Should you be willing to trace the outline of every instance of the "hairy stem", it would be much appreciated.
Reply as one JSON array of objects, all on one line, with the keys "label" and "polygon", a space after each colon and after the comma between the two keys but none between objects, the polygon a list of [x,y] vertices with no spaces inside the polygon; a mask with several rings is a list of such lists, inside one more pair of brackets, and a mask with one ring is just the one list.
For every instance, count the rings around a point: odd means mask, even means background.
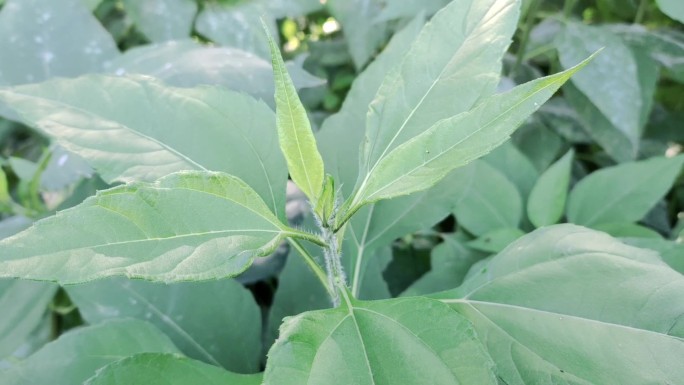
[{"label": "hairy stem", "polygon": [[346,278],[341,261],[341,253],[336,233],[332,230],[328,228],[322,228],[322,238],[326,241],[327,245],[324,252],[328,277],[328,281],[333,290],[332,300],[335,307],[339,306],[340,302],[340,298],[339,287],[346,287]]}]

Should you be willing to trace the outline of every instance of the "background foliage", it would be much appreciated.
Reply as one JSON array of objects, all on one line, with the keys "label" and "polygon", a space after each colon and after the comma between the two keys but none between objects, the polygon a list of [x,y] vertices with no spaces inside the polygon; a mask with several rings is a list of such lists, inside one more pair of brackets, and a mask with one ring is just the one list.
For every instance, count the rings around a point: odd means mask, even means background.
[{"label": "background foliage", "polygon": [[[353,295],[365,301],[436,293],[446,304],[415,298],[401,299],[394,307],[382,302],[355,302],[348,307],[359,313],[375,311],[416,330],[421,326],[402,319],[402,309],[419,309],[451,325],[450,334],[475,368],[498,367],[497,378],[512,383],[530,381],[517,367],[516,359],[526,361],[540,377],[601,384],[645,383],[650,379],[638,366],[614,372],[630,356],[642,361],[681,362],[682,343],[665,337],[683,338],[680,297],[684,267],[684,185],[681,178],[684,138],[684,10],[678,0],[523,0],[519,23],[496,23],[496,28],[516,30],[505,57],[499,92],[575,65],[603,46],[603,51],[497,150],[449,174],[436,188],[365,207],[351,223],[342,249]],[[347,195],[355,185],[359,164],[339,154],[357,153],[363,133],[348,125],[364,126],[365,113],[387,71],[401,59],[425,21],[450,1],[364,0],[149,0],[4,0],[0,16],[0,239],[16,234],[38,220],[78,204],[98,191],[130,181],[152,182],[172,172],[186,169],[224,171],[242,178],[255,190],[245,196],[262,198],[276,216],[304,229],[313,227],[303,195],[293,189],[277,191],[270,186],[287,180],[287,170],[276,141],[262,140],[275,121],[274,81],[261,16],[279,41],[291,75],[309,115],[326,166],[335,169],[338,186]],[[316,309],[330,309],[291,318],[280,331],[295,340],[311,322],[321,334],[344,318],[294,249],[276,243],[288,230],[273,228],[280,233],[268,239],[271,253],[235,279],[165,284],[109,278],[74,286],[8,279],[0,279],[0,384],[38,383],[130,384],[126,378],[160,378],[154,367],[178,371],[160,383],[188,383],[194,373],[212,383],[260,384],[268,350],[276,339],[283,318]],[[84,129],[62,144],[46,138],[63,127],[44,123],[45,113],[73,120],[69,109],[95,111],[84,126],[117,132],[102,149]],[[163,191],[164,186],[195,183],[191,177],[116,189],[127,194],[98,195],[98,200],[116,208],[116,200],[164,193],[169,201],[184,201],[202,189],[178,197]],[[672,356],[648,356],[637,346],[625,346],[624,356],[609,360],[592,346],[591,338],[608,343],[631,341],[672,349]],[[155,147],[166,130],[182,132],[152,158],[127,148],[130,138],[144,136]],[[119,167],[97,174],[85,161],[64,147],[95,148],[95,168],[117,156]],[[194,146],[193,133],[180,128],[192,125],[230,127],[210,134],[212,148]],[[238,141],[249,137],[261,153],[272,153],[260,174],[238,165],[262,162]],[[140,198],[138,213],[148,211],[171,230],[178,218],[154,211]],[[571,320],[563,323],[549,317],[546,330],[535,330],[534,321],[561,309]],[[588,267],[581,261],[588,246],[612,262]],[[566,222],[605,232],[623,243],[569,224],[560,234],[544,226]],[[557,369],[529,352],[532,345],[551,361],[571,362],[576,366]],[[573,293],[601,293],[596,303],[573,303]],[[473,371],[472,383],[496,383],[488,370]],[[489,355],[470,343],[473,334],[487,337]],[[562,345],[576,343],[577,359],[562,357]],[[645,319],[633,319],[629,309],[655,308]],[[549,261],[559,259],[560,271],[534,270]],[[80,223],[77,217],[71,227],[84,232],[100,223]],[[64,79],[104,72],[121,78],[81,77],[77,82]],[[548,253],[544,246],[562,248],[567,261]],[[276,222],[265,214],[252,219],[255,226]],[[217,223],[240,208],[222,206]],[[125,126],[109,127],[112,117],[125,116]],[[247,260],[233,260],[227,269],[247,268]],[[210,226],[200,219],[182,223],[189,228]],[[425,337],[428,346],[440,352],[439,338]],[[62,246],[28,241],[53,253]],[[451,314],[449,307],[459,309],[474,326]],[[195,85],[221,85],[200,94]],[[102,208],[103,224],[117,215]],[[213,202],[203,210],[207,217],[217,213]],[[650,298],[659,285],[674,288]],[[338,383],[355,383],[337,370]],[[275,352],[272,362],[293,365]],[[271,366],[267,372],[274,377],[283,366]],[[508,296],[511,292],[521,293],[522,302]],[[396,373],[423,378],[428,373]],[[245,101],[241,92],[262,100]],[[388,105],[389,110],[400,114],[401,106]],[[572,341],[575,335],[586,335],[587,341]],[[17,85],[21,96],[5,90]],[[628,335],[639,329],[648,337]],[[126,103],[98,103],[106,98]],[[567,277],[586,277],[579,284]],[[498,347],[507,345],[518,357]],[[49,87],[31,84],[49,80]]]}]

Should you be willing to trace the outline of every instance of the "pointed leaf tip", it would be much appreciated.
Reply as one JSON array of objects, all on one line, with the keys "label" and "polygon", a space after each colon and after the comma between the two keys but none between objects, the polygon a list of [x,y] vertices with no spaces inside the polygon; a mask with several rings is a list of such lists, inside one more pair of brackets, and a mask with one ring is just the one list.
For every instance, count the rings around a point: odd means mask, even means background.
[{"label": "pointed leaf tip", "polygon": [[279,49],[274,40],[268,27],[262,19],[262,23],[269,42],[271,53],[275,84],[276,118],[280,148],[286,159],[290,176],[295,183],[315,205],[323,189],[324,171],[324,165],[316,143],[306,111],[299,98],[292,81],[287,71]]}]

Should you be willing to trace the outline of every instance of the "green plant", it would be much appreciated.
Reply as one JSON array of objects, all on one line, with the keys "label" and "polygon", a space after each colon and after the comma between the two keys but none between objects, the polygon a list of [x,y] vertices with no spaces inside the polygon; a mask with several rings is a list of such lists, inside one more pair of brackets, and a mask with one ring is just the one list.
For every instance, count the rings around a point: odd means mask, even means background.
[{"label": "green plant", "polygon": [[[275,82],[275,115],[265,103],[220,87],[177,88],[147,77],[92,75],[0,89],[0,100],[23,120],[74,153],[81,155],[109,184],[123,183],[36,223],[26,231],[0,241],[0,277],[59,282],[92,326],[71,331],[1,374],[0,382],[119,384],[135,383],[320,384],[464,384],[529,383],[607,384],[677,383],[684,379],[684,332],[682,300],[684,279],[652,251],[629,246],[601,232],[569,224],[550,226],[560,221],[566,205],[569,220],[586,226],[629,225],[643,217],[675,180],[684,160],[681,156],[621,165],[589,175],[567,195],[573,151],[532,181],[526,210],[532,226],[542,227],[526,236],[520,228],[522,205],[514,186],[509,189],[495,168],[478,159],[499,146],[589,60],[560,59],[568,69],[497,94],[502,60],[517,25],[519,1],[472,0],[468,8],[457,2],[445,6],[424,26],[420,15],[407,24],[359,77],[341,110],[314,133],[274,40],[269,39]],[[479,238],[472,240],[460,233],[445,238],[444,249],[467,243],[475,249],[499,253],[478,265],[483,256],[469,254],[460,287],[451,274],[413,284],[402,298],[374,300],[385,295],[381,277],[384,242],[430,226],[454,209],[459,222]],[[260,314],[241,285],[224,278],[238,276],[256,260],[273,252],[284,240],[294,249],[289,262],[307,266],[319,285],[309,298],[291,296],[296,306],[312,308],[332,302],[333,308],[305,312],[283,320],[277,341],[270,347],[264,374],[236,374],[259,371]],[[285,217],[285,187],[288,175],[308,199],[312,214],[301,228],[288,224]],[[511,216],[502,208],[489,223],[487,213],[469,203],[500,191],[511,191]],[[210,324],[195,336],[184,332],[182,316],[203,311],[207,323],[228,307],[232,325]],[[480,193],[467,195],[469,176],[495,175]],[[652,172],[651,184],[645,186],[627,176]],[[218,337],[245,344],[229,350],[215,344]],[[25,295],[32,282],[6,281]],[[48,299],[54,292],[54,286],[32,288]],[[612,195],[606,190],[618,185],[630,187]],[[271,311],[272,323],[281,324],[277,309]],[[194,283],[165,286],[146,281]],[[278,295],[287,295],[284,276]],[[505,145],[490,157],[512,150]],[[141,280],[107,279],[115,275]],[[454,207],[453,194],[464,196]]]}]

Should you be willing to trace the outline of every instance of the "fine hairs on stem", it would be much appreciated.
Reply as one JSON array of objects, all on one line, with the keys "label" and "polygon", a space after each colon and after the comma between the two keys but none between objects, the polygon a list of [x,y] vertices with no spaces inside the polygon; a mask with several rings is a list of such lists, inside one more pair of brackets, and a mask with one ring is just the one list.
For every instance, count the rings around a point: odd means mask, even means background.
[{"label": "fine hairs on stem", "polygon": [[335,195],[334,206],[330,217],[323,219],[318,216],[313,205],[309,202],[314,219],[317,226],[320,231],[320,236],[326,244],[323,250],[325,266],[333,304],[336,308],[340,303],[340,297],[339,288],[346,285],[346,276],[341,261],[341,252],[338,243],[337,235],[333,229],[337,213],[341,205],[339,190]]}]

